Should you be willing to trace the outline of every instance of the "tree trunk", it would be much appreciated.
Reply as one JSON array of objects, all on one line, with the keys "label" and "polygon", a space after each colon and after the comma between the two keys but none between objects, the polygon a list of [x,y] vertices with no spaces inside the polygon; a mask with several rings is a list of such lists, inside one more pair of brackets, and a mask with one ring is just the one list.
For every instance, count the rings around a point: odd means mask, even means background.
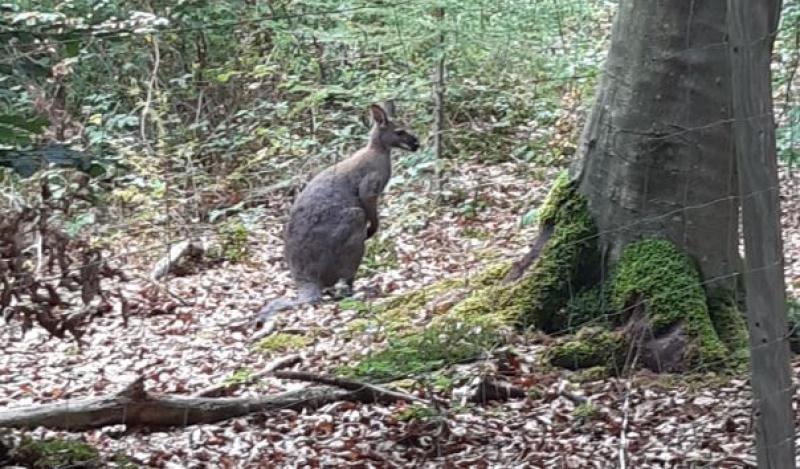
[{"label": "tree trunk", "polygon": [[582,158],[573,169],[573,175],[586,199],[599,233],[598,244],[605,269],[613,267],[619,259],[625,246],[638,239],[649,237],[666,238],[692,257],[697,263],[706,287],[734,290],[739,267],[737,177],[731,133],[730,67],[726,44],[726,2],[621,0],[613,30],[610,50],[595,102],[580,145]]}]

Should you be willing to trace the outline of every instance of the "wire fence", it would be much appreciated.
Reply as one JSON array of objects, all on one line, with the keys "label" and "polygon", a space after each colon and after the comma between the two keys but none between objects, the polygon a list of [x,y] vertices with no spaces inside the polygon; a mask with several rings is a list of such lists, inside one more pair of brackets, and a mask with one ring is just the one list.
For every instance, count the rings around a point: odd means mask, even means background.
[{"label": "wire fence", "polygon": [[[572,2],[546,7],[553,18],[557,39],[543,46],[541,37],[529,37],[517,30],[503,32],[504,23],[480,29],[492,14],[508,19],[508,7],[527,5],[524,18],[540,14],[543,2],[502,2],[469,9],[447,4],[439,16],[431,12],[413,28],[397,18],[405,8],[425,13],[427,4],[408,0],[386,6],[369,4],[179,26],[126,27],[112,32],[57,24],[41,28],[0,28],[0,35],[36,34],[37,38],[29,44],[8,43],[0,66],[26,64],[52,59],[51,70],[73,59],[71,77],[98,77],[100,69],[110,72],[102,93],[82,93],[82,102],[56,97],[70,82],[51,75],[43,89],[50,108],[68,115],[67,109],[87,109],[78,122],[61,121],[76,133],[72,143],[80,143],[91,153],[135,155],[137,169],[148,184],[157,182],[163,192],[148,209],[165,215],[164,225],[154,229],[160,240],[102,258],[105,263],[150,254],[169,254],[171,247],[188,238],[215,232],[213,223],[187,223],[203,202],[198,195],[186,195],[189,188],[208,184],[208,191],[226,194],[242,179],[258,180],[238,186],[242,191],[280,181],[301,168],[310,173],[347,155],[363,136],[363,116],[356,110],[377,96],[394,98],[406,107],[404,114],[418,121],[416,127],[445,140],[444,148],[420,161],[453,171],[452,162],[493,151],[510,154],[502,160],[545,166],[550,162],[524,156],[549,151],[543,143],[556,138],[555,123],[570,122],[564,138],[576,143],[609,34],[579,21],[591,7]],[[797,42],[783,51],[780,63],[789,65],[776,91],[779,144],[790,169],[800,148],[796,72],[800,49]],[[259,34],[273,33],[272,49],[264,56],[214,58],[218,64],[205,66],[202,78],[190,69],[201,60],[202,41],[214,41],[207,32],[240,28],[253,41],[232,50],[252,47]],[[732,194],[688,204],[570,241],[565,249],[701,209],[739,207],[744,200],[768,194],[780,195],[781,185],[745,194]],[[344,24],[360,13],[375,13],[388,24],[360,34],[336,31],[326,38],[326,29],[304,23],[300,29],[321,36],[297,38],[289,21],[316,18]],[[614,147],[620,161],[643,149],[643,142],[660,143],[686,139],[738,123],[728,117]],[[179,59],[180,36],[194,39],[194,34],[203,34],[188,72],[173,64],[167,69],[153,70],[155,53]],[[620,440],[622,462],[628,449],[624,440],[637,357],[632,347],[624,365],[613,372],[627,383]],[[584,324],[604,326],[664,297],[649,296]],[[135,228],[149,225],[112,209],[103,229],[135,232]],[[701,280],[700,287],[783,266],[779,262]],[[152,355],[148,320],[143,317],[138,330],[138,356]],[[57,282],[66,275],[98,264],[77,262],[57,275],[39,275],[40,282]],[[132,53],[130,49],[103,50],[112,39],[118,45],[121,39],[157,52]],[[605,2],[589,2],[597,19],[608,21],[612,8]],[[119,115],[138,116],[137,124],[116,128],[104,125]],[[18,85],[8,102],[31,104],[25,88]],[[276,147],[252,164],[248,149],[267,145]],[[436,378],[431,372],[393,376],[427,383]],[[72,57],[59,57],[58,49],[80,44],[81,52]],[[699,49],[689,47],[653,60],[667,61]],[[0,167],[11,163],[23,153],[0,155]],[[787,340],[795,331],[788,331],[786,336],[753,347],[768,347]],[[353,76],[345,87],[326,73]],[[282,33],[296,42],[289,47],[273,39]],[[566,113],[564,96],[575,90],[577,96]],[[133,98],[111,105],[109,97],[124,97],[126,87]],[[707,362],[685,371],[695,373],[717,366]],[[437,86],[443,93],[442,109],[434,109]],[[788,25],[786,37],[798,37],[799,25]],[[307,62],[288,62],[293,50]],[[794,386],[775,390],[775,394],[794,394]],[[5,196],[20,187],[16,181],[4,189]],[[572,155],[561,155],[556,164],[569,164]],[[573,331],[572,326],[552,332],[556,337]],[[703,49],[729,46],[725,43],[703,45]],[[146,99],[142,90],[148,81],[152,84]],[[429,117],[442,110],[443,122]],[[482,356],[495,357],[495,350],[484,350]],[[377,47],[369,38],[382,34]],[[263,118],[273,127],[267,129],[258,122]],[[213,182],[237,174],[221,185]],[[436,63],[445,63],[437,78]],[[178,366],[192,367],[183,357]],[[0,263],[16,261],[0,255]],[[349,133],[335,133],[344,124]],[[299,180],[284,190],[299,188]],[[254,97],[256,112],[248,111]],[[408,168],[421,163],[409,159]],[[493,45],[497,53],[485,53]]]}]

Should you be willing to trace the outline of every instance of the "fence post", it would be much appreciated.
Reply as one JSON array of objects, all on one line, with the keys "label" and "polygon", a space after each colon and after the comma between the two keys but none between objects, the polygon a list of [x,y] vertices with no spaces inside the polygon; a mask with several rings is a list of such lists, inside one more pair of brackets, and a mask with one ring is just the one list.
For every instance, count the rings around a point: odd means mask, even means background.
[{"label": "fence post", "polygon": [[756,419],[756,447],[759,468],[791,469],[795,467],[794,414],[792,407],[793,388],[788,345],[778,180],[770,67],[771,53],[780,10],[780,1],[728,0],[728,25],[732,83],[733,125],[742,207],[745,248],[745,276],[747,316],[751,353],[751,384],[754,398],[753,403]]}]

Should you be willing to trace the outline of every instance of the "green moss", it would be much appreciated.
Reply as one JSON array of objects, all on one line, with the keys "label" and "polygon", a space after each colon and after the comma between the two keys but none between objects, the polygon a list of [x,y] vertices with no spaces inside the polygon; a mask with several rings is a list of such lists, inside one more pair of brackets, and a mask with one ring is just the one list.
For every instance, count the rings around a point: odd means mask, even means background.
[{"label": "green moss", "polygon": [[436,318],[423,330],[397,337],[390,338],[387,347],[365,358],[354,367],[345,367],[339,371],[345,374],[383,380],[405,377],[437,369],[479,356],[503,342],[501,334],[501,323],[495,316],[483,317],[474,317],[449,314]]},{"label": "green moss", "polygon": [[259,341],[255,346],[257,350],[266,352],[283,351],[289,351],[301,348],[306,346],[310,343],[310,339],[304,336],[294,334],[280,333],[274,333]]},{"label": "green moss", "polygon": [[438,392],[443,393],[449,393],[454,389],[455,382],[452,376],[438,373],[434,376],[433,383],[433,389]]},{"label": "green moss", "polygon": [[370,307],[364,302],[350,297],[346,297],[339,301],[339,308],[346,311],[347,310],[356,311],[360,315],[365,314],[370,312]]},{"label": "green moss", "polygon": [[573,410],[572,415],[577,418],[584,420],[591,420],[596,418],[601,415],[600,411],[594,406],[590,403],[587,402],[578,406]]},{"label": "green moss", "polygon": [[[521,279],[515,283],[509,293],[514,299],[509,312],[524,327],[534,326],[546,332],[564,331],[568,326],[565,316],[557,314],[567,303],[570,293],[580,289],[585,281],[582,277],[588,267],[596,256],[595,226],[589,214],[585,199],[567,180],[563,174],[556,183],[540,214],[542,223],[554,223],[553,234],[549,241],[543,248],[537,261]],[[550,206],[557,207],[551,214]]]},{"label": "green moss", "polygon": [[689,349],[688,359],[692,364],[718,367],[724,363],[728,353],[727,348],[718,335],[711,320],[706,302],[706,296],[701,284],[700,276],[690,258],[666,240],[650,239],[636,242],[626,247],[618,263],[613,282],[611,299],[614,309],[623,313],[621,319],[625,320],[635,305],[644,304],[647,312],[648,323],[656,336],[674,325],[681,322],[694,343]]},{"label": "green moss", "polygon": [[509,312],[517,299],[509,294],[509,288],[501,286],[490,286],[473,291],[470,295],[452,307],[448,315],[449,318],[455,318],[463,320],[472,321],[479,318],[483,321],[487,322],[486,326],[491,327],[498,327],[505,324],[514,319]]},{"label": "green moss", "polygon": [[[707,296],[702,287],[700,276],[690,258],[666,240],[649,239],[630,244],[624,251],[616,267],[614,275],[604,287],[597,286],[578,292],[555,317],[557,323],[566,323],[568,331],[587,323],[596,326],[619,326],[627,321],[635,306],[645,305],[647,321],[656,336],[677,324],[682,324],[691,339],[687,352],[687,359],[694,366],[717,368],[747,363],[747,338],[745,325],[738,305],[730,292],[717,292]],[[577,337],[555,347],[551,353],[551,363],[572,369],[612,363],[603,361],[616,354],[608,354],[604,335],[593,337],[591,341],[581,340],[582,331]],[[619,343],[625,342],[620,334]]]},{"label": "green moss", "polygon": [[609,364],[600,365],[579,370],[575,376],[575,381],[580,382],[588,382],[604,380],[615,375],[607,365]]},{"label": "green moss", "polygon": [[555,222],[560,209],[560,203],[571,197],[572,188],[567,171],[561,171],[554,181],[549,193],[542,205],[537,209],[537,217],[540,227],[557,223]]},{"label": "green moss", "polygon": [[347,326],[346,324],[345,334],[348,338],[352,338],[364,334],[371,328],[373,321],[365,318],[357,318],[348,322]]},{"label": "green moss", "polygon": [[[346,374],[377,379],[393,379],[436,369],[478,356],[501,342],[507,320],[501,311],[492,311],[486,306],[490,304],[487,298],[494,296],[499,284],[511,267],[511,262],[492,266],[465,280],[444,280],[421,290],[398,296],[374,307],[374,317],[352,325],[350,329],[355,333],[375,327],[389,335],[387,347],[363,359],[359,364],[341,369]],[[424,307],[431,307],[435,315],[423,331],[411,321]],[[470,289],[472,294],[464,299]]]},{"label": "green moss", "polygon": [[18,448],[13,451],[13,457],[19,464],[23,464],[27,467],[44,469],[68,467],[102,467],[97,449],[83,442],[57,439],[34,440],[26,436]]},{"label": "green moss", "polygon": [[447,312],[452,304],[457,303],[471,290],[479,292],[488,287],[498,284],[506,275],[512,264],[507,262],[491,266],[465,280],[457,279],[447,279],[436,283],[420,290],[410,292],[396,297],[375,306],[371,324],[384,330],[391,334],[400,335],[413,331],[411,319],[419,315],[420,311],[426,307],[433,307],[434,312],[441,315]]},{"label": "green moss", "polygon": [[513,265],[510,261],[503,263],[499,263],[486,268],[476,275],[469,277],[467,282],[470,288],[476,288],[497,286],[507,274]]},{"label": "green moss", "polygon": [[595,367],[604,367],[618,362],[624,355],[626,343],[622,333],[618,331],[610,331],[598,328],[583,328],[573,338],[564,341],[550,348],[547,352],[547,358],[552,365],[573,370]]},{"label": "green moss", "polygon": [[464,282],[452,279],[446,279],[424,288],[396,296],[376,306],[376,310],[377,314],[388,316],[398,316],[409,317],[415,312],[422,308],[432,300],[438,297],[443,293],[463,287]]},{"label": "green moss", "polygon": [[544,206],[557,208],[552,218],[555,222],[553,235],[542,250],[538,259],[518,281],[505,285],[498,281],[505,276],[510,266],[503,265],[486,271],[478,280],[470,282],[473,289],[476,285],[485,287],[474,292],[453,308],[456,314],[469,316],[492,315],[506,322],[515,322],[525,327],[534,326],[549,332],[564,329],[567,325],[566,316],[557,314],[566,304],[571,292],[584,282],[579,275],[585,259],[591,259],[595,246],[594,238],[595,228],[588,213],[585,200],[568,181],[564,172],[556,182]]},{"label": "green moss", "polygon": [[242,368],[237,370],[229,377],[225,379],[224,384],[228,386],[236,385],[240,385],[248,383],[251,379],[253,374],[251,369],[246,368]]},{"label": "green moss", "polygon": [[[465,281],[447,280],[393,299],[376,308],[376,319],[390,326],[383,328],[389,336],[388,346],[348,369],[351,374],[381,378],[406,376],[435,369],[479,355],[505,341],[508,325],[533,326],[548,333],[579,331],[575,337],[552,347],[547,356],[553,365],[574,369],[595,367],[606,372],[624,356],[626,342],[623,331],[609,331],[609,327],[625,324],[635,304],[644,303],[648,323],[656,335],[680,323],[691,339],[687,357],[692,366],[718,367],[739,360],[746,349],[746,337],[738,306],[731,295],[707,300],[699,275],[691,259],[667,241],[651,239],[633,243],[624,250],[612,278],[603,286],[593,285],[599,258],[596,243],[596,230],[584,198],[569,180],[566,173],[561,173],[538,214],[542,231],[553,231],[535,262],[520,279],[507,285],[502,282],[511,264],[502,264],[487,269]],[[427,305],[436,315],[424,331],[410,321]]]},{"label": "green moss", "polygon": [[707,293],[709,314],[717,335],[730,352],[732,366],[745,366],[749,361],[749,339],[744,314],[739,304],[736,300],[733,292],[726,290],[719,289]]}]

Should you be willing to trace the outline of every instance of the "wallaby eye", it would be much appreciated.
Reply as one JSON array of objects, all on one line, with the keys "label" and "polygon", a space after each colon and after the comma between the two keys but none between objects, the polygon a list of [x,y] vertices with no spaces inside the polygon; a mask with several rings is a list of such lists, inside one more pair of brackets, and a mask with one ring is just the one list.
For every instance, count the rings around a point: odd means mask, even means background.
[{"label": "wallaby eye", "polygon": [[407,132],[403,130],[397,130],[396,133],[397,135],[402,136],[406,136],[407,134]]}]

